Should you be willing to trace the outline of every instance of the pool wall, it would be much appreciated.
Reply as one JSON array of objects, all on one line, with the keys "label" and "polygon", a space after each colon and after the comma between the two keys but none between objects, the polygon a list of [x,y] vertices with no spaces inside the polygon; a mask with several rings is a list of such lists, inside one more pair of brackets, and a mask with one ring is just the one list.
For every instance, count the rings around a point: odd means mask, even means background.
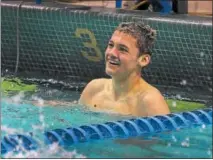
[{"label": "pool wall", "polygon": [[2,44],[1,49],[2,63],[2,74],[10,73],[19,74],[25,73],[29,74],[34,73],[51,77],[79,77],[88,80],[101,77],[106,77],[104,70],[104,52],[109,39],[115,28],[120,22],[138,21],[142,21],[157,30],[157,38],[153,53],[152,62],[148,67],[143,70],[143,77],[152,84],[170,87],[184,88],[193,92],[197,89],[203,90],[206,95],[211,95],[212,81],[212,21],[211,17],[196,17],[185,15],[174,15],[162,16],[157,13],[148,13],[144,11],[127,11],[120,9],[109,9],[97,7],[89,8],[79,8],[77,9],[72,6],[53,3],[44,3],[40,5],[36,5],[32,2],[1,2],[2,18]]}]

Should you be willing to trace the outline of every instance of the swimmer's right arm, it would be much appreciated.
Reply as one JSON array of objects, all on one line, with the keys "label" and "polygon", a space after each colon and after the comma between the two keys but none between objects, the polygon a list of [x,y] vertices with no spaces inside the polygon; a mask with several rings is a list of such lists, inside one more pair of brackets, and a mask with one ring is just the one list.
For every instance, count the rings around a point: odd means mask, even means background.
[{"label": "swimmer's right arm", "polygon": [[91,104],[91,103],[93,96],[103,88],[104,80],[105,79],[97,79],[90,81],[86,86],[83,91],[80,97],[79,102],[80,104],[87,105]]}]

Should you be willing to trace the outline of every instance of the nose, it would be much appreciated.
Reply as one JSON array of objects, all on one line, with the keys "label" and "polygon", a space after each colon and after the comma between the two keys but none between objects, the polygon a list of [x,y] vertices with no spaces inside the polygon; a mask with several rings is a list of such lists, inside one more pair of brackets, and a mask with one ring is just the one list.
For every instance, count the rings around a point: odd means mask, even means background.
[{"label": "nose", "polygon": [[119,57],[119,51],[115,48],[117,47],[112,47],[114,48],[107,49],[106,54],[107,55],[114,57]]}]

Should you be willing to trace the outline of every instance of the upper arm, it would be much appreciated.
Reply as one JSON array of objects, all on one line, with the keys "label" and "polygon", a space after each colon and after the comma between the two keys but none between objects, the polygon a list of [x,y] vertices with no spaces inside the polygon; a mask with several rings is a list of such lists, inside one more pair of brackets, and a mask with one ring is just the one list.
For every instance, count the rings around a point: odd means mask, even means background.
[{"label": "upper arm", "polygon": [[151,116],[160,115],[169,114],[170,112],[169,108],[164,98],[160,92],[156,89],[157,90],[153,90],[147,93],[143,98],[142,103],[143,103],[142,106],[144,106],[140,109],[143,109],[145,112],[147,116]]},{"label": "upper arm", "polygon": [[100,91],[100,90],[103,86],[102,87],[101,82],[102,80],[100,79],[97,79],[90,81],[86,86],[81,94],[79,101],[80,104],[84,104],[85,105],[89,104],[92,98],[96,93]]}]

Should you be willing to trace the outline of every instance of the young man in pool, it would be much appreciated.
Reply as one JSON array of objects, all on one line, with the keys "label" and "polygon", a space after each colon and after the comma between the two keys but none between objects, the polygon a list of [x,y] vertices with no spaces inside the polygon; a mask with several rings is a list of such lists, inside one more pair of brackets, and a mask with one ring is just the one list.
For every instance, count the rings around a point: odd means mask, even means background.
[{"label": "young man in pool", "polygon": [[79,100],[79,103],[100,111],[107,111],[125,115],[144,116],[150,116],[166,114],[170,113],[168,106],[159,90],[149,84],[143,79],[140,71],[150,63],[151,55],[150,50],[155,40],[156,32],[147,25],[140,23],[130,22],[132,23],[122,23],[117,27],[109,41],[107,48],[105,52],[105,60],[106,64],[105,68],[106,74],[112,78],[110,79],[96,79],[89,82],[83,91]]}]

